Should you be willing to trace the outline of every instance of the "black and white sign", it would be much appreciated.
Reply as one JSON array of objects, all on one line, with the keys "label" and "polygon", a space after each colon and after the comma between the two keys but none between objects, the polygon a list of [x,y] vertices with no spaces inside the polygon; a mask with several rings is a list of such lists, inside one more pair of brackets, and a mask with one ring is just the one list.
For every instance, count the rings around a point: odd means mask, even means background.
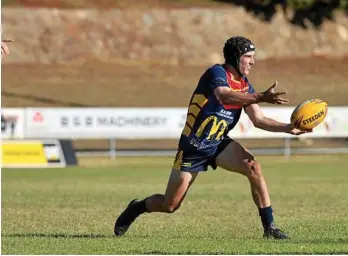
[{"label": "black and white sign", "polygon": [[24,109],[8,108],[4,109],[1,109],[1,134],[3,139],[20,139],[24,137]]},{"label": "black and white sign", "polygon": [[165,109],[161,108],[95,108],[91,109],[87,108],[71,108],[67,109],[61,108],[49,108],[43,109],[27,109],[26,122],[27,126],[26,133],[27,137],[54,138],[132,138],[136,139],[147,138],[178,138],[182,131],[186,116],[186,109],[178,108],[169,108]]}]

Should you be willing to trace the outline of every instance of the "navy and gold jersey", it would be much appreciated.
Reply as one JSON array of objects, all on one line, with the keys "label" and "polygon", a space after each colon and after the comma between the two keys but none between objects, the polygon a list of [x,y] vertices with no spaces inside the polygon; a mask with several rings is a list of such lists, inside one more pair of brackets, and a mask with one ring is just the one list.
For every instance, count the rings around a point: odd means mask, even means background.
[{"label": "navy and gold jersey", "polygon": [[220,86],[228,87],[235,91],[247,93],[253,93],[254,89],[244,76],[238,81],[232,79],[230,74],[224,67],[224,65],[216,64],[208,69],[200,78],[198,85],[191,98],[187,115],[186,123],[180,138],[178,151],[173,168],[186,171],[199,171],[206,170],[210,158],[216,156],[220,145],[226,138],[229,131],[234,128],[239,120],[243,106],[233,105],[225,105],[220,102],[214,93],[214,89]]}]

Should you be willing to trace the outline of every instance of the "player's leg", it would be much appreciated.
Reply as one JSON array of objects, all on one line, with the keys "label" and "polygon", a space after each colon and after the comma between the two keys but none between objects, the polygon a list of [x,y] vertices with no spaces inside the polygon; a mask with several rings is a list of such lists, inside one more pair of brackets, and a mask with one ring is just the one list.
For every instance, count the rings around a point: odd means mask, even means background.
[{"label": "player's leg", "polygon": [[238,143],[231,140],[228,144],[218,155],[216,159],[216,165],[230,171],[240,173],[248,178],[251,188],[252,197],[259,210],[259,212],[264,229],[266,237],[272,237],[280,239],[288,237],[278,229],[274,227],[273,213],[268,189],[266,181],[262,172],[261,165],[257,162],[252,154],[244,147]]},{"label": "player's leg", "polygon": [[263,208],[267,207],[271,205],[270,199],[266,182],[262,172],[260,164],[256,161],[253,155],[244,147],[235,141],[231,141],[221,153],[217,156],[216,160],[216,164],[220,167],[230,171],[239,173],[247,177],[250,183],[251,187],[252,196],[254,201],[258,208]]},{"label": "player's leg", "polygon": [[138,216],[146,212],[157,212],[172,213],[176,211],[180,206],[186,195],[189,188],[192,184],[197,176],[198,172],[185,172],[174,169],[171,172],[167,186],[165,194],[155,194],[146,198],[141,201],[133,200],[119,217],[116,221],[114,231],[116,236],[122,236],[127,231],[129,227]]},{"label": "player's leg", "polygon": [[149,197],[145,199],[145,205],[147,212],[159,212],[172,213],[176,211],[180,206],[185,197],[188,190],[194,181],[197,176],[198,172],[184,172],[173,169],[170,175],[167,186],[166,191],[164,195],[160,194],[156,194]]}]

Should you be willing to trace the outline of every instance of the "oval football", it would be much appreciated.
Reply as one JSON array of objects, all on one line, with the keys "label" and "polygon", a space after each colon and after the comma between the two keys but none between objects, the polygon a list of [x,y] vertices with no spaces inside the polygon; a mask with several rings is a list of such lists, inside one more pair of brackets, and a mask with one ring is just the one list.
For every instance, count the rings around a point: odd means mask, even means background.
[{"label": "oval football", "polygon": [[305,101],[297,106],[294,110],[291,116],[291,122],[294,128],[295,127],[300,129],[307,130],[312,129],[319,125],[325,118],[327,114],[327,103],[319,99],[311,99],[313,100],[309,100]]}]

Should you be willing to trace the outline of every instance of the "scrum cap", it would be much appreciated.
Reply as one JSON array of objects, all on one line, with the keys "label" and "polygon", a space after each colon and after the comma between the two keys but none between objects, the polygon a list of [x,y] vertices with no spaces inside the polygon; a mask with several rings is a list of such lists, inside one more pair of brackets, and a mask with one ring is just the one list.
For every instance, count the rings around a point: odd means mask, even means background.
[{"label": "scrum cap", "polygon": [[232,65],[240,74],[239,65],[240,57],[244,54],[251,51],[255,51],[255,47],[253,43],[248,39],[244,37],[236,36],[238,37],[232,37],[227,40],[224,46],[223,51],[224,56],[225,60],[226,63]]}]

